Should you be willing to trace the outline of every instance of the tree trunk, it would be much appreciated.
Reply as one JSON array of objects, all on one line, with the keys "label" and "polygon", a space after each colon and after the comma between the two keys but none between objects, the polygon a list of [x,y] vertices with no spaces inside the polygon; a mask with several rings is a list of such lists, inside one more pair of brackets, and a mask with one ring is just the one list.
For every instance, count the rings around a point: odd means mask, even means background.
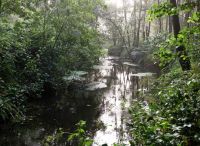
[{"label": "tree trunk", "polygon": [[169,27],[169,20],[170,22],[169,17],[166,17],[166,25],[165,30],[167,31]]},{"label": "tree trunk", "polygon": [[139,46],[140,38],[140,34],[141,20],[142,6],[142,1],[140,1],[140,7],[139,11],[138,24],[137,32],[137,36],[136,41],[137,39],[136,43],[137,48]]},{"label": "tree trunk", "polygon": [[[188,27],[189,29],[190,26],[188,22],[187,22],[190,16],[190,12],[186,12],[184,16],[184,26]],[[191,3],[191,0],[186,0],[186,1],[188,4]]]},{"label": "tree trunk", "polygon": [[172,33],[173,26],[172,25],[172,18],[173,17],[169,16],[169,33]]},{"label": "tree trunk", "polygon": [[137,38],[136,40],[137,35],[136,31],[137,27],[136,24],[137,26],[136,12],[136,1],[134,1],[134,10],[133,11],[134,15],[133,13],[134,20],[133,18],[134,23],[134,27],[133,34],[134,34],[133,41],[133,47],[136,46],[136,42]]},{"label": "tree trunk", "polygon": [[129,49],[131,47],[130,38],[129,30],[127,16],[127,4],[125,0],[123,0],[123,10],[124,14],[125,28],[124,35],[126,38]]},{"label": "tree trunk", "polygon": [[145,18],[143,18],[142,31],[143,41],[145,41],[146,37],[146,26],[145,21],[146,15],[145,13],[143,17]]},{"label": "tree trunk", "polygon": [[151,21],[150,23],[149,21],[148,26],[146,26],[146,37],[148,38],[150,36],[151,26]]},{"label": "tree trunk", "polygon": [[0,0],[0,16],[2,12],[2,0]]},{"label": "tree trunk", "polygon": [[[190,60],[187,54],[185,46],[181,45],[183,46],[178,46],[176,49],[177,55],[178,53],[179,62],[183,71],[190,70],[191,68]],[[178,35],[180,31],[180,25],[179,16],[176,14],[172,16],[172,23],[174,31],[174,34],[175,38],[178,38]],[[177,6],[176,0],[170,0],[170,2],[174,7],[178,7]]]},{"label": "tree trunk", "polygon": [[[159,29],[158,32],[161,33],[162,31],[162,18],[159,18],[158,21],[159,25]],[[160,0],[158,0],[158,5],[160,5]]]},{"label": "tree trunk", "polygon": [[145,41],[147,36],[146,35],[146,28],[147,30],[146,21],[146,15],[147,5],[147,1],[145,0],[144,2],[145,2],[144,8],[144,12],[143,16],[144,14],[143,18],[144,16],[143,21],[143,41]]},{"label": "tree trunk", "polygon": [[197,11],[200,12],[200,0],[197,0]]},{"label": "tree trunk", "polygon": [[116,37],[114,33],[112,37],[113,43],[113,44],[115,47],[117,43],[116,42]]}]

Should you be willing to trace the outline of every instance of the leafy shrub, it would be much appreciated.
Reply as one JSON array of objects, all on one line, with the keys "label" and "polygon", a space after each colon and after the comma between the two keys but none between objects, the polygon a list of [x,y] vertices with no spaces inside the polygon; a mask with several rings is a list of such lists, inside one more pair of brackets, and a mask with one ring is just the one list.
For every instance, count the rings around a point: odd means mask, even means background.
[{"label": "leafy shrub", "polygon": [[[46,4],[45,1],[41,2],[18,0],[13,4],[13,0],[9,0],[1,2],[0,23],[0,78],[3,82],[1,85],[0,96],[3,104],[1,106],[0,117],[9,118],[9,115],[13,114],[14,108],[18,111],[24,107],[21,101],[19,105],[15,103],[21,100],[25,101],[26,97],[31,97],[35,98],[40,97],[46,83],[50,83],[55,88],[60,88],[64,83],[61,78],[66,75],[71,71],[82,70],[87,70],[95,63],[102,54],[101,45],[101,38],[99,33],[92,23],[96,23],[96,19],[94,10],[97,6],[101,7],[103,4],[101,0],[93,1],[82,0],[78,2],[67,1],[53,2]],[[15,94],[12,89],[16,88]],[[7,116],[5,116],[4,112],[7,112]],[[21,94],[20,97],[16,94]]]},{"label": "leafy shrub", "polygon": [[[89,138],[85,130],[86,128],[86,122],[81,120],[76,124],[77,128],[74,132],[70,133],[66,132],[64,132],[62,128],[57,129],[54,133],[53,135],[46,136],[42,142],[42,145],[47,146],[56,146],[61,144],[68,145],[86,146],[91,146],[93,142],[93,140]],[[66,139],[64,134],[68,133],[66,134],[70,134],[69,135],[66,141]]]},{"label": "leafy shrub", "polygon": [[162,76],[159,81],[154,88],[152,95],[154,102],[150,103],[148,108],[141,103],[136,102],[131,109],[132,121],[131,127],[131,131],[133,139],[132,143],[135,145],[141,144],[142,145],[200,145],[200,137],[199,133],[200,127],[199,121],[200,121],[200,74],[195,74],[191,72],[187,72],[183,74],[182,72],[174,72]]},{"label": "leafy shrub", "polygon": [[43,146],[57,146],[61,141],[63,137],[64,133],[62,128],[60,128],[56,130],[55,131],[53,134],[53,135],[46,136],[43,140],[42,143]]},{"label": "leafy shrub", "polygon": [[23,113],[25,110],[23,105],[24,103],[24,97],[23,97],[25,90],[19,87],[21,86],[13,85],[7,85],[7,88],[5,85],[6,83],[0,78],[0,98],[0,121],[5,121],[9,119],[13,122],[19,122],[24,119],[24,115]]},{"label": "leafy shrub", "polygon": [[11,121],[16,122],[23,120],[24,114],[23,116],[22,110],[20,110],[12,100],[8,98],[2,98],[1,96],[0,101],[0,119],[6,121],[4,120],[11,119]]},{"label": "leafy shrub", "polygon": [[93,140],[88,137],[86,131],[85,132],[86,122],[81,120],[80,122],[76,124],[77,128],[72,134],[70,134],[67,140],[72,144],[77,143],[76,145],[81,146],[91,146],[93,142]]}]

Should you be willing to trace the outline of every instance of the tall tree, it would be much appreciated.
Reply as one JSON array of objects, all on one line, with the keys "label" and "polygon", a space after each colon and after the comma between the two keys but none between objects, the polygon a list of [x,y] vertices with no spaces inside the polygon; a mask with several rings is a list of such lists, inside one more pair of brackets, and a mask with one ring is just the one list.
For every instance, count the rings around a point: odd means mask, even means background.
[{"label": "tall tree", "polygon": [[[158,32],[161,33],[162,31],[162,18],[159,18],[158,20],[159,28]],[[160,0],[156,1],[158,2],[158,5],[160,5]]]},{"label": "tall tree", "polygon": [[[178,46],[176,49],[177,55],[178,53],[179,62],[183,71],[190,70],[191,68],[190,60],[187,54],[186,49],[184,45],[180,45],[182,46]],[[178,37],[179,32],[180,34],[180,23],[178,14],[174,14],[172,17],[172,22],[174,31],[174,35],[177,40]],[[176,0],[170,0],[170,3],[175,7],[177,7],[177,3]]]},{"label": "tall tree", "polygon": [[125,28],[125,32],[124,33],[127,38],[127,42],[129,49],[131,45],[130,41],[130,37],[128,24],[127,15],[127,1],[125,0],[123,0],[123,10],[124,14]]},{"label": "tall tree", "polygon": [[132,31],[133,35],[133,48],[136,44],[136,42],[137,38],[136,40],[137,34],[136,30],[137,28],[137,23],[136,16],[137,18],[136,13],[137,9],[136,11],[137,4],[135,0],[134,2],[134,7],[132,13],[133,29],[133,33]]},{"label": "tall tree", "polygon": [[140,6],[139,10],[138,23],[137,32],[136,43],[136,47],[140,46],[139,45],[140,39],[140,31],[141,23],[142,17],[141,19],[142,10],[143,6],[142,8],[142,1],[140,1]]}]

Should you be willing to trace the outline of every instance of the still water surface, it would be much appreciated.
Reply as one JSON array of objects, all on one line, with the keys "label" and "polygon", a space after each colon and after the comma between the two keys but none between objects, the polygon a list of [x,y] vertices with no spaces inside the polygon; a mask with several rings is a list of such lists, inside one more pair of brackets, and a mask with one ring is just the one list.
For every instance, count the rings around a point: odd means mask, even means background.
[{"label": "still water surface", "polygon": [[100,146],[105,143],[110,146],[114,143],[123,143],[129,145],[128,141],[129,139],[126,123],[128,122],[128,109],[132,100],[136,84],[132,80],[131,75],[136,73],[141,72],[141,68],[136,65],[132,64],[130,60],[118,58],[119,57],[108,57],[104,58],[101,58],[99,64],[94,66],[92,71],[84,77],[87,83],[83,83],[79,82],[73,85],[69,88],[68,92],[59,97],[48,98],[37,101],[32,101],[30,107],[29,116],[29,120],[19,125],[12,129],[5,127],[0,136],[0,145],[4,146],[41,146],[42,139],[47,135],[52,135],[58,127],[62,127],[64,131],[71,132],[75,129],[75,124],[81,120],[85,120],[87,123],[87,129],[94,140],[93,146]]}]

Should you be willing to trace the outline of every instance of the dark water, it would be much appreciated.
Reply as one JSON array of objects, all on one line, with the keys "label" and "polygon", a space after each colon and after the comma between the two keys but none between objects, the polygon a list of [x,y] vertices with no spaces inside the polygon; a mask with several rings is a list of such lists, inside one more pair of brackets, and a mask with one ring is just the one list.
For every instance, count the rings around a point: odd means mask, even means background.
[{"label": "dark water", "polygon": [[56,129],[62,127],[65,131],[70,132],[75,129],[75,124],[81,120],[85,120],[87,123],[87,129],[93,138],[94,140],[94,146],[99,146],[106,143],[110,145],[114,143],[124,143],[129,145],[128,141],[129,139],[126,124],[128,120],[128,110],[135,95],[135,91],[141,91],[142,93],[148,90],[149,82],[149,78],[140,82],[138,81],[145,75],[137,75],[138,80],[134,80],[134,74],[145,70],[136,65],[132,64],[130,60],[122,59],[115,57],[109,57],[105,58],[102,58],[100,64],[95,66],[93,70],[86,77],[87,83],[83,84],[79,81],[71,87],[67,93],[60,97],[54,98],[48,98],[31,102],[30,109],[26,112],[30,114],[28,120],[20,125],[14,126],[13,129],[5,127],[0,134],[0,146],[41,146],[42,139],[47,135],[52,135]]}]

